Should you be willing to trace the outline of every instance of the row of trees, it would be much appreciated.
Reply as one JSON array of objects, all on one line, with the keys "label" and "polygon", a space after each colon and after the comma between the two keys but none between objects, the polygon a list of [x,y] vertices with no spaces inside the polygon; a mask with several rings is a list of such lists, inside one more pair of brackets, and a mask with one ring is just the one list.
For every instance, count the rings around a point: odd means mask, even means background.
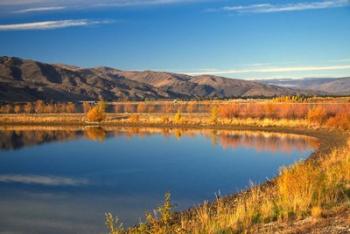
[{"label": "row of trees", "polygon": [[248,103],[242,104],[236,103],[218,106],[219,110],[219,116],[225,118],[260,118],[283,119],[303,119],[307,118],[311,110],[315,109],[327,118],[337,115],[339,113],[349,113],[350,108],[350,104],[335,104],[331,105],[315,104],[303,104],[285,103],[277,104],[271,103],[265,102],[267,103],[261,102],[263,103]]},{"label": "row of trees", "polygon": [[0,106],[0,113],[74,113],[81,112],[88,113],[92,110],[93,115],[97,115],[103,108],[103,113],[107,112],[122,113],[179,113],[206,113],[210,113],[212,122],[215,122],[217,118],[252,118],[289,119],[309,119],[310,121],[322,123],[324,121],[337,116],[338,120],[342,118],[338,116],[347,116],[350,112],[350,103],[338,104],[318,104],[277,102],[255,102],[239,103],[199,102],[194,102],[173,103],[175,102],[153,103],[140,102],[138,103],[117,103],[107,106],[106,102],[100,102],[95,107],[88,102],[77,104],[71,102],[65,103],[46,103],[39,100],[33,103],[29,102],[24,104],[8,104]]},{"label": "row of trees", "polygon": [[139,102],[141,103],[118,103],[113,105],[114,112],[117,113],[176,113],[179,111],[183,113],[202,113],[206,112],[211,109],[211,104],[205,104],[198,102],[173,103],[169,102],[155,104],[143,102]]},{"label": "row of trees", "polygon": [[[307,105],[305,104],[301,105],[291,104],[275,105],[270,103],[264,104],[256,104],[241,104],[223,105],[218,108],[219,117],[224,118],[257,118],[264,119],[262,118],[281,119],[307,119],[311,123],[344,129],[350,129],[350,104],[344,104],[324,105],[320,104],[314,105]],[[215,119],[216,115],[216,108],[213,106],[211,113],[211,119]]]},{"label": "row of trees", "polygon": [[[133,103],[118,103],[106,105],[106,111],[112,113],[175,113],[179,111],[183,113],[204,113],[209,111],[211,107],[211,104],[205,104],[196,102],[176,103],[169,102],[157,104],[143,102],[137,103]],[[65,103],[46,103],[40,100],[34,102],[30,102],[23,104],[12,104],[0,105],[0,113],[73,113],[82,112],[86,113],[92,108],[92,104],[89,102],[84,102],[81,104],[76,104],[71,102]]]},{"label": "row of trees", "polygon": [[272,102],[277,102],[284,103],[282,102],[293,103],[300,103],[307,102],[310,98],[302,96],[280,96],[282,97],[277,97],[272,99]]},{"label": "row of trees", "polygon": [[34,103],[30,102],[23,104],[11,104],[1,105],[0,108],[0,112],[3,113],[73,113],[77,112],[77,108],[75,104],[71,102],[65,103],[46,103],[40,100],[39,100],[35,102]]}]

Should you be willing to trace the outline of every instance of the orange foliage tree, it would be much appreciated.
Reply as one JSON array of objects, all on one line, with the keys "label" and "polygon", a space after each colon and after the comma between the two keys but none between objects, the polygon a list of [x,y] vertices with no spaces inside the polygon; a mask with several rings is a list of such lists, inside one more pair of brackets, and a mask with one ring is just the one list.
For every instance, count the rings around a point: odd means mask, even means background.
[{"label": "orange foliage tree", "polygon": [[114,112],[117,113],[123,113],[124,111],[124,105],[122,104],[117,104],[119,103],[115,104],[114,105]]},{"label": "orange foliage tree", "polygon": [[340,112],[335,115],[335,116],[328,119],[326,123],[326,124],[328,127],[337,128],[348,130],[350,129],[350,113],[342,112]]},{"label": "orange foliage tree", "polygon": [[70,102],[68,102],[65,106],[65,111],[68,113],[72,113],[76,112],[76,108],[74,103]]},{"label": "orange foliage tree", "polygon": [[29,102],[25,104],[24,108],[24,112],[27,113],[32,113],[33,111],[33,104],[30,102]]},{"label": "orange foliage tree", "polygon": [[324,122],[326,120],[327,116],[326,110],[322,107],[320,105],[309,110],[307,116],[308,121],[312,123],[316,123],[320,124]]},{"label": "orange foliage tree", "polygon": [[15,105],[14,110],[14,112],[18,114],[19,112],[20,114],[22,107],[21,109],[21,105]]},{"label": "orange foliage tree", "polygon": [[146,112],[146,108],[147,108],[145,103],[139,103],[137,106],[137,111],[138,113],[142,113]]},{"label": "orange foliage tree", "polygon": [[104,120],[105,120],[106,116],[105,109],[106,109],[106,105],[104,101],[99,101],[97,105],[92,108],[86,115],[87,120],[90,122],[100,122]]},{"label": "orange foliage tree", "polygon": [[91,106],[89,102],[85,101],[83,103],[83,109],[84,113],[88,113],[91,109]]},{"label": "orange foliage tree", "polygon": [[37,100],[35,103],[34,109],[36,113],[43,113],[45,104],[42,100]]}]

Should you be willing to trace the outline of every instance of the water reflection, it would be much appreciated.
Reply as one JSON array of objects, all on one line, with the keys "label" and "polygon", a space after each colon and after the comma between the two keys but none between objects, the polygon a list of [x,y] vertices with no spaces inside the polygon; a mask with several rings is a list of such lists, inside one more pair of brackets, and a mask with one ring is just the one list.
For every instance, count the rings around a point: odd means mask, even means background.
[{"label": "water reflection", "polygon": [[102,128],[67,127],[53,126],[47,127],[19,126],[0,127],[0,233],[105,233],[104,224],[104,213],[110,211],[118,215],[124,224],[133,226],[148,211],[159,205],[165,192],[171,192],[173,200],[177,205],[177,209],[184,209],[206,200],[213,199],[216,192],[226,194],[238,191],[246,187],[250,181],[260,183],[276,175],[280,167],[305,158],[318,146],[318,142],[313,138],[298,135],[264,132],[242,131],[153,128],[106,127]]},{"label": "water reflection", "polygon": [[5,129],[0,129],[0,150],[19,149],[28,146],[33,146],[56,141],[68,141],[84,137],[89,140],[101,142],[109,138],[116,136],[125,136],[129,138],[138,137],[145,137],[155,135],[160,135],[167,138],[174,136],[177,140],[186,137],[193,138],[200,135],[210,139],[213,145],[218,145],[225,149],[231,148],[233,149],[239,147],[254,148],[258,151],[281,152],[290,152],[294,150],[304,151],[310,148],[317,148],[319,144],[317,139],[303,135],[260,131],[238,130],[218,130],[165,128],[147,128],[125,127],[87,127],[83,128],[75,127],[37,127],[23,126],[19,127],[8,127]]}]

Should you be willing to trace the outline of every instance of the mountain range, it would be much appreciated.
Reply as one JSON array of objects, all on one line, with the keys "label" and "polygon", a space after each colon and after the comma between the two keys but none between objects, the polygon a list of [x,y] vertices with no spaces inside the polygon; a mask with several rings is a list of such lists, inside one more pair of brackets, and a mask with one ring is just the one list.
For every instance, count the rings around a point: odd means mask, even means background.
[{"label": "mountain range", "polygon": [[93,100],[103,99],[106,100],[133,100],[156,99],[197,99],[220,98],[251,97],[271,97],[285,95],[318,95],[327,94],[328,89],[317,89],[307,85],[307,89],[302,85],[286,87],[286,83],[280,84],[281,83],[266,80],[262,82],[234,79],[208,75],[192,76],[167,72],[143,71],[124,71],[112,68],[106,67],[83,68],[74,66],[59,64],[50,64],[22,58],[4,56],[0,58],[0,101],[33,101],[39,99],[49,101],[70,101]]},{"label": "mountain range", "polygon": [[350,77],[346,77],[342,78],[314,78],[292,79],[274,79],[260,80],[256,82],[258,82],[270,85],[274,85],[282,87],[294,88],[299,89],[322,91],[331,95],[350,95]]}]

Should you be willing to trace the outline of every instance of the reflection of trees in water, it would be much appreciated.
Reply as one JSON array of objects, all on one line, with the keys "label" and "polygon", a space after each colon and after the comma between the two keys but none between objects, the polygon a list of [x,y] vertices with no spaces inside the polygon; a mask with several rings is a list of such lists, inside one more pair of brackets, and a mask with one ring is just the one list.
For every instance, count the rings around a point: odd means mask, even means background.
[{"label": "reflection of trees in water", "polygon": [[194,137],[200,135],[209,139],[213,145],[219,145],[224,148],[235,148],[239,147],[254,148],[260,151],[265,151],[276,152],[274,151],[290,152],[294,150],[304,151],[309,149],[318,147],[318,141],[314,138],[293,134],[276,133],[256,131],[213,130],[198,129],[160,128],[147,128],[125,127],[86,127],[88,128],[78,127],[38,127],[31,126],[25,127],[11,127],[0,130],[0,149],[14,149],[26,146],[41,144],[54,141],[69,141],[84,136],[88,139],[96,141],[104,141],[107,137],[116,136],[123,136],[128,138],[139,137],[144,137],[154,135],[160,135],[168,138],[171,137],[178,139],[185,137]]},{"label": "reflection of trees in water", "polygon": [[219,135],[220,145],[224,148],[235,148],[239,147],[254,148],[258,151],[266,151],[275,152],[279,151],[288,153],[294,150],[301,151],[309,150],[310,148],[314,148],[318,147],[318,141],[314,138],[296,135],[288,134],[280,134],[276,133],[272,134],[250,134],[246,133],[242,134],[226,134],[228,133]]},{"label": "reflection of trees in water", "polygon": [[95,141],[99,141],[101,142],[105,140],[106,136],[107,135],[105,130],[103,128],[97,127],[89,127],[84,130],[84,136],[88,139]]},{"label": "reflection of trees in water", "polygon": [[41,131],[0,131],[0,149],[10,150],[11,149],[18,149],[27,146],[32,146],[51,142],[58,141],[67,141],[75,139],[79,136],[80,132],[74,131],[45,131],[39,130]]}]

